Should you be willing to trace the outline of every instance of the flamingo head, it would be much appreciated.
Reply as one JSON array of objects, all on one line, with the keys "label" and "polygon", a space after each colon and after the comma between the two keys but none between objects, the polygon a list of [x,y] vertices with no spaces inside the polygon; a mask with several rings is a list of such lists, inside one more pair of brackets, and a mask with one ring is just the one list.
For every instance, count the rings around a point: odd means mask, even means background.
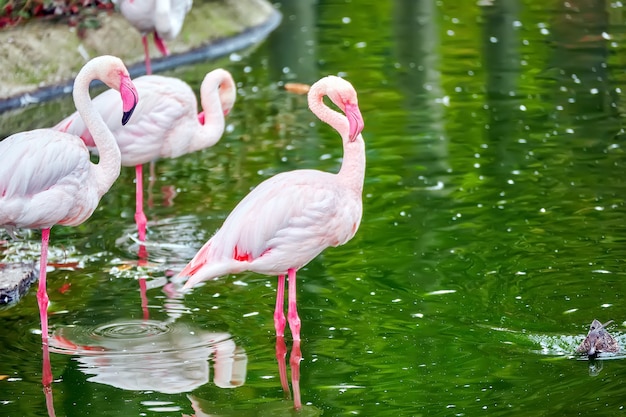
[{"label": "flamingo head", "polygon": [[221,81],[218,86],[219,92],[220,103],[223,111],[224,117],[228,115],[232,109],[236,100],[236,86],[234,81],[231,75],[228,71],[222,70],[220,72]]},{"label": "flamingo head", "polygon": [[326,86],[326,93],[332,102],[343,111],[348,120],[349,129],[348,130],[348,137],[351,142],[355,141],[358,136],[362,131],[364,127],[364,122],[358,104],[357,94],[351,83],[344,79],[336,76],[325,76]]},{"label": "flamingo head", "polygon": [[[201,86],[200,91],[201,104],[203,109],[215,108],[219,101],[220,108],[224,116],[228,115],[234,105],[236,98],[236,85],[230,73],[224,69],[218,68],[206,74]],[[198,119],[201,124],[204,124],[204,111],[198,114]]]},{"label": "flamingo head", "polygon": [[96,76],[109,87],[120,92],[123,110],[122,123],[124,125],[128,122],[138,102],[139,96],[137,91],[131,79],[128,71],[121,59],[111,56],[102,56],[94,58],[90,61],[100,75]]}]

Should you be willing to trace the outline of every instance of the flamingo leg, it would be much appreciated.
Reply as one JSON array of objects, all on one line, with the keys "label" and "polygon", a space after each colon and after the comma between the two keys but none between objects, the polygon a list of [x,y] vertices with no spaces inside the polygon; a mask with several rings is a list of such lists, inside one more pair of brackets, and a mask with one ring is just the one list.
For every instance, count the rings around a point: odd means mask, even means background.
[{"label": "flamingo leg", "polygon": [[42,337],[42,341],[46,346],[48,342],[48,325],[47,310],[49,303],[46,287],[46,277],[47,261],[48,245],[50,232],[50,228],[42,229],[42,238],[40,260],[39,284],[38,286],[37,297],[40,315]]},{"label": "flamingo leg", "polygon": [[285,275],[278,275],[278,282],[276,299],[276,303],[274,315],[274,321],[276,333],[276,337],[284,337],[284,330],[286,321],[283,309],[284,309],[284,302],[285,280]]},{"label": "flamingo leg", "polygon": [[301,322],[297,312],[296,295],[296,270],[292,268],[288,270],[288,314],[287,316],[292,335],[294,342],[300,342],[300,334]]},{"label": "flamingo leg", "polygon": [[137,224],[138,232],[140,241],[145,241],[146,231],[147,219],[143,210],[143,176],[142,165],[136,165],[136,207],[135,220]]},{"label": "flamingo leg", "polygon": [[302,357],[300,346],[300,340],[295,340],[293,343],[290,359],[291,372],[293,393],[294,407],[297,410],[301,409],[302,405],[301,401],[300,386],[300,364]]},{"label": "flamingo leg", "polygon": [[290,397],[290,390],[287,379],[286,358],[287,349],[284,337],[280,336],[277,336],[276,341],[276,357],[278,365],[280,380],[282,388],[285,394],[286,399]]},{"label": "flamingo leg", "polygon": [[51,384],[53,379],[50,361],[49,349],[47,344],[42,345],[43,353],[42,378],[43,390],[46,401],[46,405],[48,412],[48,417],[54,417],[55,415],[52,389]]},{"label": "flamingo leg", "polygon": [[156,31],[154,33],[154,41],[155,45],[160,52],[161,52],[163,56],[167,56],[169,55],[169,51],[164,41],[160,37]]},{"label": "flamingo leg", "polygon": [[154,160],[149,162],[149,172],[148,195],[148,202],[147,200],[148,207],[153,208],[154,204],[153,203],[153,188],[156,181],[156,171],[155,166],[156,164]]},{"label": "flamingo leg", "polygon": [[152,73],[150,61],[149,50],[147,35],[142,35],[142,42],[144,47],[145,61],[146,75],[151,75]]},{"label": "flamingo leg", "polygon": [[148,321],[149,317],[148,303],[147,292],[147,285],[146,278],[142,277],[139,280],[140,294],[142,311],[143,313],[143,319]]}]

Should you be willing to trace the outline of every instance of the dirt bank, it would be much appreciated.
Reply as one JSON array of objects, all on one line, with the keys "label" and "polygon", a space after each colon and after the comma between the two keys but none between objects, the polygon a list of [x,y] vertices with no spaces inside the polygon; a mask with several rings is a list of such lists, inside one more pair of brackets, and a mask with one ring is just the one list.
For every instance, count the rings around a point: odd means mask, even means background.
[{"label": "dirt bank", "polygon": [[[116,55],[125,61],[134,77],[143,73],[143,48],[139,33],[118,13],[101,12],[102,28],[89,30],[85,39],[79,39],[75,29],[64,25],[38,21],[31,21],[24,25],[0,31],[0,102],[0,110],[16,106],[11,102],[41,99],[31,94],[49,87],[69,85],[78,71],[89,58],[104,54]],[[193,50],[199,50],[205,54],[201,59],[231,52],[259,41],[271,31],[280,21],[279,13],[265,0],[197,0],[186,20],[182,32],[178,38],[168,43],[173,59],[156,59],[153,68],[155,72],[184,61],[184,54]],[[156,58],[160,55],[152,45],[151,56]],[[217,51],[211,52],[211,45],[216,45]]]}]

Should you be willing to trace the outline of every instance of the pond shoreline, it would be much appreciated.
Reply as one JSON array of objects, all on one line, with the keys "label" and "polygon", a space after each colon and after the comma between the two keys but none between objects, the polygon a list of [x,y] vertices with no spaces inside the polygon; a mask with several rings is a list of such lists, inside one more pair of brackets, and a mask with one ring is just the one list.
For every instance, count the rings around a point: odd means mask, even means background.
[{"label": "pond shoreline", "polygon": [[[152,59],[152,68],[155,73],[174,68],[178,66],[191,64],[201,61],[219,58],[240,50],[251,47],[260,42],[279,25],[282,19],[281,13],[270,6],[269,11],[262,22],[248,27],[232,36],[215,37],[207,43],[197,46],[191,43],[187,45],[187,49],[180,47],[178,51],[166,57],[160,57]],[[19,275],[13,270],[19,266],[8,264],[0,269],[0,305],[17,302],[28,290],[38,273],[38,265],[31,264],[26,268],[22,264]],[[43,85],[38,88],[9,97],[0,99],[0,112],[3,112],[54,99],[71,92],[74,78],[72,73],[68,73],[65,81],[49,85]],[[137,62],[127,66],[132,78],[146,74],[143,58]],[[112,55],[117,55],[113,50]]]},{"label": "pond shoreline", "polygon": [[[234,34],[224,33],[220,34],[220,29],[207,29],[204,40],[185,39],[185,33],[181,34],[180,39],[173,41],[173,53],[166,57],[153,57],[152,62],[153,72],[158,73],[182,65],[187,65],[204,60],[215,59],[252,46],[260,42],[279,25],[282,19],[281,13],[263,0],[251,0],[247,6],[252,8],[249,13],[256,15],[251,26],[245,21],[238,21],[230,15],[225,20],[231,19],[233,24],[243,28]],[[25,86],[10,82],[10,77],[4,76],[2,82],[8,90],[17,92],[4,97],[0,93],[0,112],[2,112],[53,99],[70,92],[78,68],[68,67],[61,69],[60,81],[56,82],[42,81],[36,85]],[[146,74],[144,64],[135,50],[132,56],[122,49],[128,45],[122,43],[117,48],[113,47],[108,53],[121,57],[126,63],[132,78]],[[141,45],[138,33],[119,15],[115,14],[106,17],[111,30],[120,31],[119,25],[123,25],[124,31],[130,36],[137,39],[136,44]],[[191,23],[183,32],[195,31],[193,35],[198,35],[198,24]],[[23,70],[37,72],[35,65],[42,65],[34,62],[33,67]],[[54,30],[67,32],[67,28],[55,28]],[[26,33],[23,28],[19,28],[21,37]],[[0,58],[9,59],[4,54],[0,50]],[[5,39],[0,39],[0,44],[10,42]],[[227,32],[233,28],[229,26],[221,32]],[[6,38],[8,31],[0,32]],[[50,47],[45,45],[40,48]],[[103,54],[96,50],[97,54]]]}]

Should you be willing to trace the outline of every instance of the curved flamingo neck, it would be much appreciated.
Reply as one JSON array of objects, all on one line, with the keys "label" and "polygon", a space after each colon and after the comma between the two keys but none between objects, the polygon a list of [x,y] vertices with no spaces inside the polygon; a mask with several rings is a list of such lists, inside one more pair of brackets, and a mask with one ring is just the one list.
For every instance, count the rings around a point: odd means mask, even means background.
[{"label": "curved flamingo neck", "polygon": [[190,146],[190,152],[197,151],[214,145],[220,140],[225,128],[225,124],[224,111],[221,104],[218,87],[221,83],[221,79],[212,78],[206,77],[201,86],[200,93],[200,98],[204,123],[198,122],[198,126],[193,136]]},{"label": "curved flamingo neck", "polygon": [[101,196],[105,194],[119,176],[121,167],[121,153],[113,135],[99,113],[92,104],[89,92],[89,86],[92,80],[99,79],[98,73],[98,69],[106,66],[107,64],[101,60],[92,60],[86,64],[76,77],[73,90],[73,98],[77,110],[94,140],[99,154],[99,162],[93,165],[93,170],[98,189],[98,195]]},{"label": "curved flamingo neck", "polygon": [[334,110],[327,106],[322,99],[327,96],[330,90],[335,88],[330,81],[321,80],[312,86],[308,96],[308,102],[310,110],[321,120],[335,129],[341,135],[343,146],[343,158],[338,177],[349,184],[349,186],[359,192],[362,192],[365,173],[365,144],[360,133],[354,141],[349,140],[349,123],[348,119],[345,115]]}]

